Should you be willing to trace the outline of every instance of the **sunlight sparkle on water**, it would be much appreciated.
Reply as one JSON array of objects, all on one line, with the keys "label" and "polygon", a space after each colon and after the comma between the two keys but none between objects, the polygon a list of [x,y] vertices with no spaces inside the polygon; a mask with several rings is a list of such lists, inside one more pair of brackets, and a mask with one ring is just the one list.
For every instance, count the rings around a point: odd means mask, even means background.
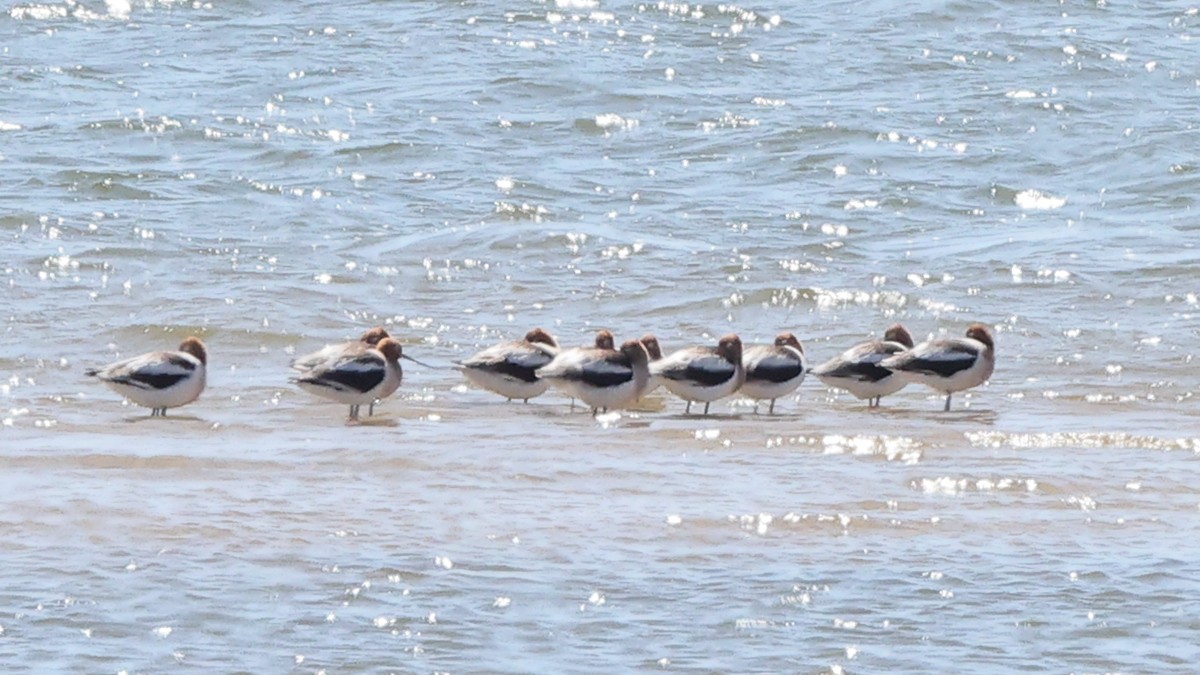
[{"label": "sunlight sparkle on water", "polygon": [[1066,198],[1053,196],[1034,189],[1028,189],[1015,194],[1014,201],[1017,206],[1025,210],[1052,210],[1060,208],[1066,204]]}]

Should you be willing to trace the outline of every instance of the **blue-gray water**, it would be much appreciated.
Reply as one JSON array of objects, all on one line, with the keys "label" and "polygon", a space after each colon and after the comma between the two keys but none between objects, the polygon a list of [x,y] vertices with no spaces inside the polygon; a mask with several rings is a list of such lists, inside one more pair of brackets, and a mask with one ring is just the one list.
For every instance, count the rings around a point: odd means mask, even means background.
[{"label": "blue-gray water", "polygon": [[[1196,355],[1200,285],[1197,214],[1200,15],[1189,3],[784,3],[738,6],[613,2],[132,2],[10,3],[0,26],[0,665],[8,672],[847,672],[1192,672],[1200,654],[1200,422]],[[708,418],[682,416],[682,403],[657,393],[640,411],[593,420],[553,394],[516,406],[465,385],[453,371],[408,367],[403,388],[365,424],[287,384],[287,359],[385,323],[415,357],[440,365],[541,324],[576,345],[604,326],[622,339],[653,330],[668,350],[734,331],[750,342],[793,330],[818,362],[900,320],[919,337],[960,332],[975,319],[995,326],[999,364],[992,381],[942,414],[937,394],[910,387],[875,411],[810,379],[769,418],[734,398]],[[154,420],[82,374],[85,367],[175,344],[197,333],[210,347],[209,389],[197,403]]]}]

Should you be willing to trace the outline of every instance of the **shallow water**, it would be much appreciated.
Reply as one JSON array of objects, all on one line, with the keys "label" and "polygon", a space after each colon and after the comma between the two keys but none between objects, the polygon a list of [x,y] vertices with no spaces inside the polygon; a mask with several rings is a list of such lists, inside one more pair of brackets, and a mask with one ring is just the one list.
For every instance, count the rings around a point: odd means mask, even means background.
[{"label": "shallow water", "polygon": [[[487,672],[1189,672],[1200,656],[1197,369],[1196,98],[1200,93],[1197,9],[1185,5],[947,3],[928,10],[843,3],[750,6],[596,2],[195,4],[15,3],[0,19],[0,317],[0,566],[0,664],[28,671]],[[793,330],[816,363],[900,320],[919,338],[960,332],[976,319],[995,326],[999,364],[994,378],[943,415],[938,395],[909,387],[873,410],[810,379],[769,418],[737,398],[698,418],[659,392],[636,411],[592,418],[552,393],[523,406],[468,388],[452,370],[407,366],[402,390],[362,424],[286,383],[288,359],[384,323],[413,356],[440,366],[539,324],[578,345],[603,326],[622,339],[654,331],[668,350],[734,332],[751,342]],[[210,346],[209,388],[199,402],[155,420],[83,375],[84,368],[176,343],[193,333]]]}]

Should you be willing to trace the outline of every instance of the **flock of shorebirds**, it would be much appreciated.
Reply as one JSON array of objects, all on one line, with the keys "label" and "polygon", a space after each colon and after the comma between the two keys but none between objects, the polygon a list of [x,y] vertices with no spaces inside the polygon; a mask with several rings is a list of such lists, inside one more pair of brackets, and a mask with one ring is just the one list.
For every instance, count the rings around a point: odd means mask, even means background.
[{"label": "flock of shorebirds", "polygon": [[[932,339],[915,345],[910,333],[899,323],[887,329],[882,339],[859,343],[815,368],[809,369],[803,347],[792,333],[781,333],[772,344],[744,346],[737,335],[725,335],[713,346],[687,347],[665,356],[653,334],[616,346],[611,332],[602,329],[591,347],[562,348],[551,334],[540,328],[529,331],[523,339],[494,345],[455,364],[468,381],[511,400],[529,401],[553,386],[590,407],[593,414],[628,407],[660,386],[687,402],[686,414],[694,403],[703,403],[706,416],[712,402],[737,393],[758,401],[770,401],[769,413],[774,413],[775,400],[796,390],[809,373],[829,386],[845,390],[876,408],[883,397],[915,382],[946,394],[944,410],[950,410],[951,394],[981,385],[991,376],[995,364],[994,341],[990,328],[975,322],[963,336]],[[402,382],[401,358],[412,360],[383,327],[367,330],[357,341],[331,345],[291,362],[294,384],[313,394],[349,406],[350,419],[357,419],[364,403],[372,415],[375,403],[393,394]],[[199,338],[187,337],[176,351],[153,352],[86,371],[134,403],[151,409],[154,417],[195,400],[205,388],[207,352]]]}]

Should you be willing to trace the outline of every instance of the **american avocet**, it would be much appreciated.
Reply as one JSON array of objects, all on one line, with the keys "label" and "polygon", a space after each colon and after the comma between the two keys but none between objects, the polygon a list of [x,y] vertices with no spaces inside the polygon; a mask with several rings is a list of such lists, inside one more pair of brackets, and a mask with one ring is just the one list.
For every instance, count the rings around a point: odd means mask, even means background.
[{"label": "american avocet", "polygon": [[679,350],[650,365],[652,376],[657,377],[664,387],[687,402],[686,413],[690,413],[691,402],[705,402],[704,414],[708,414],[710,403],[736,392],[745,380],[745,369],[742,362],[742,344],[738,336],[730,334],[721,338],[716,347],[692,347]]},{"label": "american avocet", "polygon": [[994,341],[990,330],[984,324],[974,323],[969,326],[963,338],[942,338],[926,341],[902,353],[884,360],[880,365],[893,371],[909,381],[919,383],[946,394],[945,411],[950,411],[952,393],[975,387],[987,381],[994,371],[995,359]]},{"label": "american avocet", "polygon": [[549,381],[568,395],[581,400],[592,408],[593,415],[600,411],[607,412],[609,408],[624,408],[637,401],[644,393],[649,381],[648,356],[644,347],[639,341],[631,340],[622,344],[620,350],[596,348],[571,349],[562,351],[547,365],[537,371],[537,375]]},{"label": "american avocet", "polygon": [[755,345],[744,348],[742,360],[746,375],[740,392],[755,401],[770,399],[769,414],[773,414],[775,400],[796,390],[806,377],[806,360],[802,345],[792,333],[780,333],[772,345]]},{"label": "american avocet", "polygon": [[[592,347],[583,347],[560,349],[555,357],[563,353],[578,352],[583,352],[594,349],[599,350],[615,350],[615,339],[613,335],[610,331],[602,329],[596,333]],[[571,411],[575,411],[575,400],[577,397],[570,393],[570,386],[561,386],[557,387],[570,397],[570,407]]]},{"label": "american avocet", "polygon": [[197,399],[205,387],[207,354],[204,344],[197,337],[187,337],[180,345],[178,351],[161,351],[148,353],[110,364],[102,368],[85,370],[87,375],[97,377],[113,390],[138,405],[151,408],[151,416],[165,416],[167,409],[185,405]]},{"label": "american avocet", "polygon": [[913,347],[912,335],[901,325],[895,324],[887,329],[882,340],[871,340],[857,344],[839,355],[812,369],[811,373],[828,386],[846,390],[858,398],[868,400],[868,407],[878,407],[882,396],[891,394],[902,389],[908,381],[881,365],[881,361]]},{"label": "american avocet", "polygon": [[290,365],[292,369],[303,372],[310,370],[322,364],[332,361],[336,361],[351,353],[358,355],[374,347],[379,341],[390,336],[386,329],[381,326],[376,326],[366,331],[360,336],[359,340],[328,345],[317,351],[294,359]]},{"label": "american avocet", "polygon": [[311,393],[350,406],[349,417],[357,420],[361,404],[370,404],[369,413],[373,412],[374,402],[396,392],[402,380],[402,370],[398,360],[403,357],[401,344],[391,337],[380,340],[374,347],[361,350],[348,350],[339,358],[323,362],[308,370],[299,373],[293,380],[301,388]]},{"label": "american avocet", "polygon": [[541,395],[548,387],[548,383],[537,376],[536,370],[548,364],[559,351],[557,341],[545,330],[538,328],[528,331],[523,340],[506,342],[485,349],[457,363],[464,376],[476,385],[510,399],[520,399],[526,402],[531,398]]}]

